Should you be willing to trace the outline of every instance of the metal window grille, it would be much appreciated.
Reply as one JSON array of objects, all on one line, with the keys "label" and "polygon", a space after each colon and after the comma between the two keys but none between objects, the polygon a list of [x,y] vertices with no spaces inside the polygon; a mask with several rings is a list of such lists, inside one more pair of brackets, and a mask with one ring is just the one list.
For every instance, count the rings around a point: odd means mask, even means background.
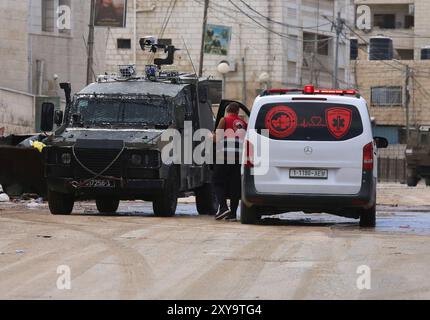
[{"label": "metal window grille", "polygon": [[402,86],[391,86],[389,87],[375,87],[371,88],[371,101],[372,105],[377,106],[402,106]]}]

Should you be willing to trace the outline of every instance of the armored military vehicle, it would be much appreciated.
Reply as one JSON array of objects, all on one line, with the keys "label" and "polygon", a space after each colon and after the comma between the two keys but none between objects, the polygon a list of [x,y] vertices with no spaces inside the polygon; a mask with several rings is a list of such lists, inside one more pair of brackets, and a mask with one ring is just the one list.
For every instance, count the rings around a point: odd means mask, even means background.
[{"label": "armored military vehicle", "polygon": [[406,160],[407,166],[407,185],[409,186],[416,187],[420,179],[424,179],[427,186],[430,186],[430,126],[421,126],[414,130],[410,130],[407,147],[405,153]]},{"label": "armored military vehicle", "polygon": [[[164,46],[165,52],[169,54],[166,59],[155,59],[154,65],[147,65],[144,76],[138,76],[134,66],[130,65],[120,66],[118,75],[103,75],[98,77],[97,81],[71,97],[71,85],[63,82],[62,87],[66,93],[67,106],[64,113],[47,107],[43,110],[42,121],[43,131],[50,131],[54,122],[59,127],[54,134],[43,141],[47,147],[43,150],[47,183],[49,208],[52,214],[66,215],[72,213],[75,200],[95,200],[100,213],[115,213],[121,200],[132,200],[139,199],[153,202],[153,210],[156,216],[173,216],[176,210],[178,198],[195,195],[198,214],[215,214],[217,207],[216,198],[212,190],[211,181],[212,170],[210,164],[198,164],[193,161],[167,164],[162,161],[162,150],[169,142],[162,139],[163,133],[170,129],[176,129],[185,141],[190,134],[200,129],[214,130],[214,118],[208,96],[208,81],[201,81],[192,74],[181,74],[175,71],[162,71],[160,65],[173,64],[173,56],[176,49],[172,46]],[[142,47],[148,46],[154,51],[163,46],[142,40]],[[191,123],[191,132],[186,133],[186,122]],[[197,146],[197,142],[192,142],[193,149]]]}]

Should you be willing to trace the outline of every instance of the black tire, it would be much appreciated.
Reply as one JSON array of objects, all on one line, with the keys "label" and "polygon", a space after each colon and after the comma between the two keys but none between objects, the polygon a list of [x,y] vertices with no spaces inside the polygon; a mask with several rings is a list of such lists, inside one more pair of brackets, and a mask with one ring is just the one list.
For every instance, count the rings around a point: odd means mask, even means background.
[{"label": "black tire", "polygon": [[247,207],[241,200],[241,211],[240,218],[241,224],[256,224],[260,221],[260,217],[255,208],[256,207]]},{"label": "black tire", "polygon": [[51,214],[56,215],[69,215],[72,213],[74,205],[74,196],[70,194],[65,194],[52,191],[48,191],[48,201],[49,207]]},{"label": "black tire", "polygon": [[407,186],[412,187],[416,187],[418,183],[419,179],[415,176],[408,176],[407,179]]},{"label": "black tire", "polygon": [[360,221],[359,223],[360,227],[365,228],[374,228],[376,225],[376,206],[375,204],[372,208],[368,209],[363,209],[361,212],[360,217]]},{"label": "black tire", "polygon": [[215,215],[217,211],[218,207],[218,202],[215,194],[214,189],[212,184],[207,183],[201,187],[195,190],[196,204],[196,208],[199,215]]},{"label": "black tire", "polygon": [[175,215],[177,206],[178,198],[179,181],[177,173],[175,169],[172,169],[169,178],[166,182],[166,185],[162,193],[156,197],[153,201],[153,207],[154,215],[158,217],[171,217]]},{"label": "black tire", "polygon": [[425,182],[426,186],[430,186],[430,177],[426,177],[428,178],[425,178]]},{"label": "black tire", "polygon": [[111,213],[116,213],[118,209],[120,201],[121,200],[115,199],[101,198],[96,200],[96,205],[99,212],[102,213],[106,214]]}]

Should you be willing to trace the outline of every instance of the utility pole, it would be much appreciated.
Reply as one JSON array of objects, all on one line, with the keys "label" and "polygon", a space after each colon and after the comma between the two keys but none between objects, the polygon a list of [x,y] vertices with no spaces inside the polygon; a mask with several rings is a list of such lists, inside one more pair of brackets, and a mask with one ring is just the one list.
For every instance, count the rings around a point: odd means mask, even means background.
[{"label": "utility pole", "polygon": [[200,59],[199,72],[198,76],[201,77],[202,77],[203,72],[204,56],[204,48],[205,34],[207,22],[208,14],[209,0],[205,0],[204,5],[204,12],[202,30],[202,37],[200,55]]},{"label": "utility pole", "polygon": [[95,14],[95,0],[91,0],[90,19],[89,28],[88,41],[87,48],[88,46],[87,65],[87,85],[93,82],[93,66],[94,44],[94,36]]},{"label": "utility pole", "polygon": [[410,68],[407,64],[406,66],[405,75],[405,86],[404,90],[405,102],[406,122],[406,140],[407,144],[409,143],[410,131],[410,117],[409,112],[410,112],[409,108],[410,104],[409,81],[411,75]]},{"label": "utility pole", "polygon": [[336,42],[335,57],[334,70],[333,87],[335,88],[339,88],[338,70],[339,68],[339,54],[340,36],[343,30],[345,22],[345,20],[341,18],[341,13],[342,12],[338,11],[336,21],[335,27],[336,35]]}]

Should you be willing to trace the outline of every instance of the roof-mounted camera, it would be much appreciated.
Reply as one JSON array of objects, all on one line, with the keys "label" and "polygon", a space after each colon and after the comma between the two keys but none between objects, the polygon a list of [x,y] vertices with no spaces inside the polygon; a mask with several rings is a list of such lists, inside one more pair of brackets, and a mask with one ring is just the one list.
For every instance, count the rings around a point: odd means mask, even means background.
[{"label": "roof-mounted camera", "polygon": [[148,50],[153,53],[157,53],[160,49],[167,53],[167,58],[158,58],[154,59],[154,65],[157,65],[159,69],[163,65],[172,65],[174,62],[174,53],[179,50],[175,46],[171,45],[171,41],[168,41],[164,39],[159,39],[154,36],[146,36],[148,37],[141,38],[139,42],[142,50],[144,51]]}]

